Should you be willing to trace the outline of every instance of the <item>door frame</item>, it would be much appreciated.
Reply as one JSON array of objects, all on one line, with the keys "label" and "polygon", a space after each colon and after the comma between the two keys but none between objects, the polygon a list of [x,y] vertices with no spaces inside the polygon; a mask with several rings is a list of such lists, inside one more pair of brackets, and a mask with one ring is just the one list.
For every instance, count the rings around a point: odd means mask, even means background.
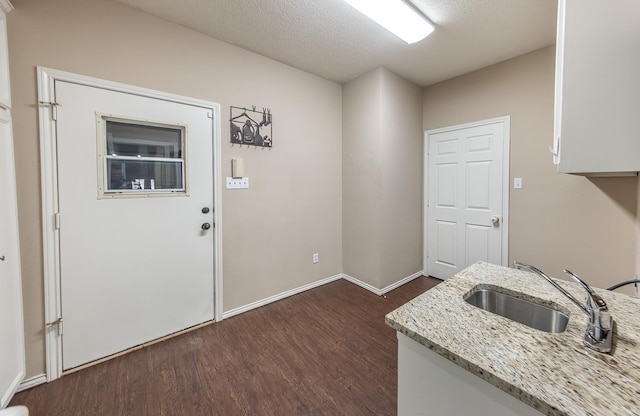
[{"label": "door frame", "polygon": [[61,287],[60,260],[58,202],[57,145],[55,113],[56,113],[55,92],[55,81],[63,81],[91,87],[194,106],[209,109],[212,118],[213,156],[213,202],[214,274],[214,322],[222,321],[223,317],[223,302],[222,284],[223,280],[222,251],[222,211],[221,140],[221,105],[216,103],[81,75],[43,67],[37,67],[39,111],[39,126],[40,148],[43,249],[44,292],[45,312],[46,374],[47,382],[57,379],[63,375],[62,364],[62,341],[57,324],[53,325],[57,319],[61,317]]},{"label": "door frame", "polygon": [[434,134],[498,123],[503,123],[503,165],[502,186],[503,194],[501,227],[502,249],[502,266],[508,266],[508,242],[509,214],[510,174],[509,170],[510,164],[510,115],[506,116],[434,129],[424,131],[423,163],[423,274],[429,277],[428,262],[428,239],[429,197],[428,181],[429,163],[429,136]]},{"label": "door frame", "polygon": [[[2,259],[3,267],[9,269],[8,277],[10,284],[15,285],[13,293],[7,293],[15,302],[15,315],[7,317],[3,316],[0,319],[11,319],[17,325],[14,329],[16,353],[19,357],[10,357],[19,359],[17,366],[17,373],[7,391],[0,391],[0,409],[6,408],[26,376],[24,321],[22,280],[18,218],[15,169],[15,156],[11,110],[0,105],[0,129],[7,129],[7,135],[3,140],[7,143],[0,143],[0,149],[6,151],[8,163],[0,168],[5,170],[8,188],[8,194],[2,195],[3,203],[8,205],[8,220],[10,224],[10,229],[6,238],[8,243],[7,252],[0,253],[0,255],[8,255],[7,259]],[[1,359],[8,359],[4,355]]]}]

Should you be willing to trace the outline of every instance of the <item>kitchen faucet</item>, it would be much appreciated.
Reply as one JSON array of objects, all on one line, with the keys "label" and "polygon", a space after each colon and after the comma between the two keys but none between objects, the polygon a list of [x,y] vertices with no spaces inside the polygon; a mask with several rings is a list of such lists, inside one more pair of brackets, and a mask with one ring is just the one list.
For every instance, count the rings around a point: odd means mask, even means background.
[{"label": "kitchen faucet", "polygon": [[590,286],[574,273],[565,269],[564,272],[578,282],[587,292],[586,305],[582,303],[543,272],[535,267],[524,263],[514,262],[514,268],[531,272],[539,276],[544,279],[565,296],[589,316],[589,321],[585,333],[583,341],[586,346],[600,352],[610,352],[611,348],[613,331],[613,320],[609,312],[605,302]]}]

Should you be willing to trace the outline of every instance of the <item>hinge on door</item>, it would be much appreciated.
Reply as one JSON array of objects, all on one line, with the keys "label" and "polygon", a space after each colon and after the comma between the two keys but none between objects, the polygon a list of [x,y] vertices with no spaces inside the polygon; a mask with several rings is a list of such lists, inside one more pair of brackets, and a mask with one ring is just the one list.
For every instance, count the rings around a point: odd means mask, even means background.
[{"label": "hinge on door", "polygon": [[54,321],[49,323],[45,323],[47,328],[57,325],[58,329],[58,334],[61,336],[63,333],[63,320],[61,316]]},{"label": "hinge on door", "polygon": [[42,105],[50,106],[51,110],[52,118],[54,121],[57,121],[57,107],[61,104],[54,102],[44,102],[40,101],[39,104]]},{"label": "hinge on door", "polygon": [[54,215],[54,219],[55,229],[58,230],[60,229],[60,213],[55,213]]}]

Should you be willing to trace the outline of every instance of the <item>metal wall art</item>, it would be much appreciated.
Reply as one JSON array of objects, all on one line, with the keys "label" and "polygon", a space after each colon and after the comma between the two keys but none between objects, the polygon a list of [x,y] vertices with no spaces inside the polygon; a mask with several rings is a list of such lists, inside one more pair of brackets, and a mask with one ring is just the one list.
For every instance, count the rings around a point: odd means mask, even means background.
[{"label": "metal wall art", "polygon": [[230,121],[230,125],[231,143],[257,146],[262,147],[272,147],[272,115],[270,109],[263,108],[262,112],[256,110],[256,106],[252,106],[252,110],[231,106],[230,111],[231,116]]}]

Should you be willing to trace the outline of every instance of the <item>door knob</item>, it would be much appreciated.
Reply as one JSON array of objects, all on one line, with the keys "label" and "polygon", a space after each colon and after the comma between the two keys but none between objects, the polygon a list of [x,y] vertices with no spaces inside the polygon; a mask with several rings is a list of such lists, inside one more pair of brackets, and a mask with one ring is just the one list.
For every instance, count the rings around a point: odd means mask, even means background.
[{"label": "door knob", "polygon": [[500,220],[500,217],[498,216],[493,216],[492,218],[491,216],[491,221],[495,226],[495,224],[499,224]]},{"label": "door knob", "polygon": [[211,228],[211,224],[209,223],[203,223],[201,227],[204,230],[209,230]]},{"label": "door knob", "polygon": [[5,256],[3,255],[1,256],[0,257],[0,261],[5,261]]}]

